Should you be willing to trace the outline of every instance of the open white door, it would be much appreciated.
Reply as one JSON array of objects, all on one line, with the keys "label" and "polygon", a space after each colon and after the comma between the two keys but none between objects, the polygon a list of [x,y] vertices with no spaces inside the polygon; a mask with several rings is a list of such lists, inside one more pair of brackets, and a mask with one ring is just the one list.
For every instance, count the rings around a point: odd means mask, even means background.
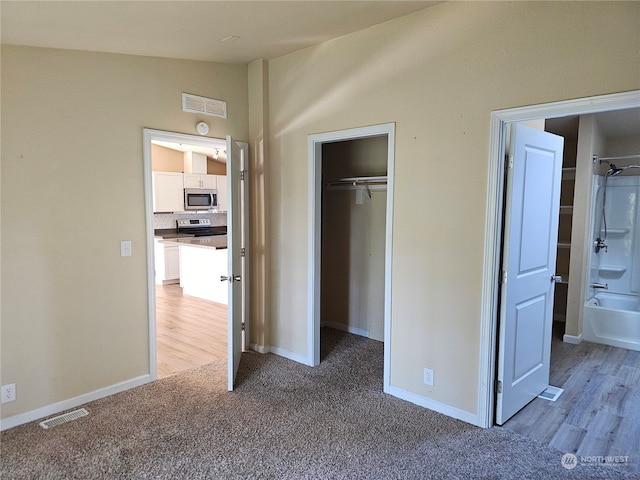
[{"label": "open white door", "polygon": [[515,124],[512,129],[505,207],[504,243],[499,331],[498,374],[496,414],[496,423],[501,425],[548,387],[549,377],[554,295],[557,237],[564,138],[543,131]]},{"label": "open white door", "polygon": [[248,283],[245,252],[246,241],[248,237],[247,224],[248,216],[247,211],[248,207],[247,194],[248,190],[244,185],[246,157],[240,147],[231,136],[227,136],[227,189],[228,201],[227,208],[228,234],[228,275],[220,280],[229,282],[228,319],[228,391],[233,390],[243,348],[243,332],[246,312],[245,303],[246,298],[244,285]]}]

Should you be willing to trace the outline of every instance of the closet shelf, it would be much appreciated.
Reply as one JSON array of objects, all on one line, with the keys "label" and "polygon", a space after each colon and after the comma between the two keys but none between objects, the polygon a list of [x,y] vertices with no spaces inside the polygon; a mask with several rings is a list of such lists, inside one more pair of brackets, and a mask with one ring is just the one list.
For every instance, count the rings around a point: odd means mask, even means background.
[{"label": "closet shelf", "polygon": [[326,185],[328,189],[337,190],[352,190],[363,189],[363,188],[371,190],[383,190],[387,188],[387,176],[372,176],[366,177],[347,177],[332,181],[327,182]]},{"label": "closet shelf", "polygon": [[563,168],[562,171],[562,180],[574,180],[575,178],[576,172],[576,168],[574,167],[570,167],[568,168]]},{"label": "closet shelf", "polygon": [[573,212],[573,206],[560,206],[560,214],[572,214]]}]

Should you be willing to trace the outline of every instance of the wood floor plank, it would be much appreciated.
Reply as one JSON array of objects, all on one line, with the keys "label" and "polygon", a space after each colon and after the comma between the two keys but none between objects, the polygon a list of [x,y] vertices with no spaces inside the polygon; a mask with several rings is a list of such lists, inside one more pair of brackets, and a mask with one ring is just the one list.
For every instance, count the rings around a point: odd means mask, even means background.
[{"label": "wood floor plank", "polygon": [[566,419],[567,411],[561,408],[557,408],[554,404],[555,403],[545,399],[536,399],[540,401],[539,414],[537,419],[531,426],[528,434],[547,444],[551,442],[555,434]]},{"label": "wood floor plank", "polygon": [[596,414],[591,424],[585,434],[576,453],[582,456],[604,456],[608,455],[613,444],[622,419],[618,416],[601,409]]},{"label": "wood floor plank", "polygon": [[586,433],[585,429],[563,422],[553,436],[549,444],[550,447],[555,448],[568,453],[576,453],[578,450]]},{"label": "wood floor plank", "polygon": [[607,347],[606,354],[606,360],[601,363],[597,370],[599,373],[611,375],[616,375],[619,369],[623,364],[627,356],[628,351],[624,349],[612,347]]},{"label": "wood floor plank", "polygon": [[582,341],[580,345],[564,344],[559,338],[553,337],[550,383],[565,390],[555,403],[537,398],[519,412],[502,427],[536,439],[554,448],[580,455],[592,455],[596,456],[617,455],[630,456],[630,466],[620,467],[635,469],[640,473],[640,383],[640,352],[631,351]]},{"label": "wood floor plank", "polygon": [[158,362],[157,366],[158,378],[169,376],[191,368],[195,368],[217,360],[227,359],[227,306],[217,303],[182,294],[182,289],[176,284],[170,285],[156,285],[156,341]]}]

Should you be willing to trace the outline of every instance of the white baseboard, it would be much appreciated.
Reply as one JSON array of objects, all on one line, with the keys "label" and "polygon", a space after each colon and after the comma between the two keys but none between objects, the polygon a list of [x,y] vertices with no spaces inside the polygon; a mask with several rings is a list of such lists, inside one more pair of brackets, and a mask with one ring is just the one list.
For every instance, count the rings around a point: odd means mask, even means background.
[{"label": "white baseboard", "polygon": [[314,366],[310,362],[309,358],[307,356],[299,354],[277,347],[269,346],[269,352],[273,353],[299,363],[310,366]]},{"label": "white baseboard", "polygon": [[321,327],[327,327],[338,330],[365,337],[369,338],[369,331],[351,326],[339,323],[331,322],[323,322]]},{"label": "white baseboard", "polygon": [[246,345],[249,350],[255,351],[259,353],[264,354],[270,353],[270,348],[267,346],[250,343]]},{"label": "white baseboard", "polygon": [[69,409],[118,393],[125,391],[150,382],[150,375],[144,375],[106,387],[72,398],[20,414],[5,418],[0,420],[0,431],[2,431],[27,423],[62,412]]},{"label": "white baseboard", "polygon": [[394,386],[390,386],[388,391],[384,392],[399,398],[408,401],[417,405],[437,412],[456,419],[478,426],[482,427],[482,420],[479,415],[439,402],[434,400],[405,390]]},{"label": "white baseboard", "polygon": [[563,342],[571,344],[579,345],[581,343],[582,339],[582,333],[581,333],[577,336],[576,336],[565,334],[563,336]]}]

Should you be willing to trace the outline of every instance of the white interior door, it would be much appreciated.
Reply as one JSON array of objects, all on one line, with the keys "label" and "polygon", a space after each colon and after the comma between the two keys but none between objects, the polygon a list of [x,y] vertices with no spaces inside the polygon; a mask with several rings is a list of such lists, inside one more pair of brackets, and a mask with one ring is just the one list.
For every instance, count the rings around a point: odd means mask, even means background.
[{"label": "white interior door", "polygon": [[505,207],[504,245],[499,336],[496,423],[501,425],[548,387],[549,379],[556,256],[561,174],[564,138],[522,125],[514,125],[512,129]]},{"label": "white interior door", "polygon": [[227,136],[227,189],[228,199],[227,210],[228,232],[228,276],[220,279],[229,282],[228,318],[228,391],[233,390],[243,348],[243,329],[245,325],[246,305],[246,290],[244,286],[248,283],[245,249],[248,232],[247,226],[248,214],[247,190],[244,180],[245,176],[246,152],[235,142],[231,136]]}]

